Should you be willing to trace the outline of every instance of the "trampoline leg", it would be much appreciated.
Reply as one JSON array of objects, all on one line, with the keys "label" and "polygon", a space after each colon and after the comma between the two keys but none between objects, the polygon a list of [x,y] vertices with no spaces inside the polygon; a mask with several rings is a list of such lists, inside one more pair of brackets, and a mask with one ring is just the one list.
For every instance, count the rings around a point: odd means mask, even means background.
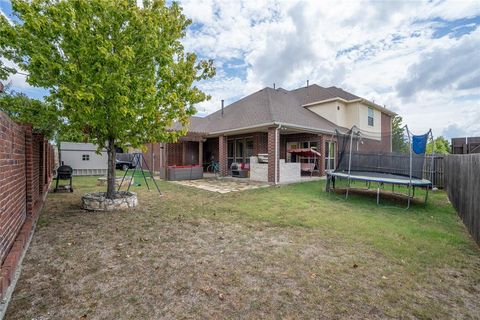
[{"label": "trampoline leg", "polygon": [[377,205],[379,205],[380,195],[380,185],[378,185],[377,190]]},{"label": "trampoline leg", "polygon": [[349,192],[350,186],[350,178],[348,181],[347,191],[346,189],[346,195],[345,199],[348,199]]},{"label": "trampoline leg", "polygon": [[427,203],[429,190],[429,188],[427,185],[426,192],[426,193],[424,201],[424,205],[428,204]]},{"label": "trampoline leg", "polygon": [[406,207],[407,211],[410,207],[411,200],[410,191],[411,186],[409,184],[408,189],[408,193],[407,208]]}]

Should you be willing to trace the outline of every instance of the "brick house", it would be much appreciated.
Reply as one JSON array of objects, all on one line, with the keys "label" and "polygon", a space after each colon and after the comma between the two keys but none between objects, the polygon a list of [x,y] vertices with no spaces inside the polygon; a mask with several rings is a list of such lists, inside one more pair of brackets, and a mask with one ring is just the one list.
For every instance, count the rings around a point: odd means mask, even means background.
[{"label": "brick house", "polygon": [[[325,168],[332,168],[335,162],[336,150],[333,134],[336,129],[346,131],[354,125],[361,129],[378,133],[384,143],[391,147],[391,134],[392,118],[395,113],[379,105],[336,87],[325,88],[315,84],[289,91],[282,88],[275,89],[267,87],[243,98],[205,117],[191,117],[187,135],[183,137],[176,143],[151,143],[145,156],[150,167],[159,172],[168,166],[202,165],[214,159],[220,163],[220,175],[229,176],[232,163],[248,163],[252,170],[250,178],[254,180],[267,181],[274,184],[292,181],[301,176],[299,164],[314,161],[311,157],[300,157],[290,154],[290,150],[298,148],[311,148],[317,150],[321,155],[315,162],[315,175],[325,175]],[[264,175],[254,177],[253,166],[259,166],[252,163],[259,154],[268,154],[268,162],[264,168]]]}]

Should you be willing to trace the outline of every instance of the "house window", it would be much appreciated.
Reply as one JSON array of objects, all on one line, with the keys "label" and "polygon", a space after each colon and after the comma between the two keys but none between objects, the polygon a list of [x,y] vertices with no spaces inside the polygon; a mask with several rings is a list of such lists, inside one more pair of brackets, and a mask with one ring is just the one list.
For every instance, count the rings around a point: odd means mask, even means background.
[{"label": "house window", "polygon": [[229,169],[231,165],[234,161],[235,153],[235,146],[233,138],[232,140],[227,140],[227,164]]},{"label": "house window", "polygon": [[373,108],[369,107],[368,110],[368,126],[374,126],[374,112]]},{"label": "house window", "polygon": [[228,168],[230,168],[231,164],[235,162],[238,163],[248,163],[251,156],[253,156],[253,137],[248,137],[246,138],[240,138],[227,140],[227,150]]},{"label": "house window", "polygon": [[83,154],[82,157],[82,161],[89,161],[90,159],[89,154]]},{"label": "house window", "polygon": [[240,163],[243,162],[244,149],[244,139],[236,139],[235,142],[236,146],[235,157],[235,162],[236,162]]},{"label": "house window", "polygon": [[330,141],[326,141],[325,144],[325,170],[334,170],[335,168],[335,142]]}]

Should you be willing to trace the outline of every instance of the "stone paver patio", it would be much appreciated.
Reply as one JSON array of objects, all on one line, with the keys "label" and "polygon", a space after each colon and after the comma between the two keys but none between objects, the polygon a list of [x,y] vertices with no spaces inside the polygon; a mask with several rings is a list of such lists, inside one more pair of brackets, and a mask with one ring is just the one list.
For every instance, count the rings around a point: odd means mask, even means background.
[{"label": "stone paver patio", "polygon": [[205,179],[193,180],[171,181],[171,182],[185,186],[193,187],[209,191],[216,192],[223,194],[231,192],[241,191],[267,187],[269,186],[269,184],[260,182],[255,182],[248,179],[236,179],[228,178],[224,179],[208,178],[203,178]]}]

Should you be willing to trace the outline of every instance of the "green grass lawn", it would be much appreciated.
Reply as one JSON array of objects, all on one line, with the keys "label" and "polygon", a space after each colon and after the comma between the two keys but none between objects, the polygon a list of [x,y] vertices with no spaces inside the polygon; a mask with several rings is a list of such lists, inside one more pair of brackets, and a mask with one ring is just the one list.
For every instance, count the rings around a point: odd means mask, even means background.
[{"label": "green grass lawn", "polygon": [[[135,179],[141,186],[133,186],[130,190],[138,192],[140,205],[134,212],[86,213],[79,208],[81,194],[98,189],[95,177],[74,178],[75,193],[71,194],[50,194],[33,242],[25,260],[25,266],[6,318],[29,318],[43,316],[49,311],[52,318],[68,318],[85,314],[90,318],[180,318],[426,318],[478,318],[480,313],[480,250],[469,236],[443,191],[431,193],[427,205],[415,204],[408,210],[403,210],[404,204],[382,199],[382,205],[377,206],[375,198],[352,194],[347,201],[339,194],[325,192],[325,181],[318,181],[225,194],[219,194],[160,181],[163,197],[153,190],[147,191],[143,179]],[[46,281],[52,275],[60,279]]]}]

